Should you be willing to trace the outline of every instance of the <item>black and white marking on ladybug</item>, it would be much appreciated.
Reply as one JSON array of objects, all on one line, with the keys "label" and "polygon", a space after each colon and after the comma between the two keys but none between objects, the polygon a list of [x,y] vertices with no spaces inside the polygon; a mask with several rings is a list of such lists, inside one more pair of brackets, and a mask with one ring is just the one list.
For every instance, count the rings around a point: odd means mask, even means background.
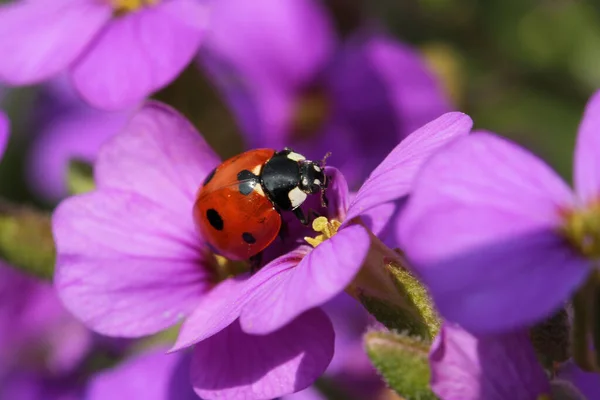
[{"label": "black and white marking on ladybug", "polygon": [[321,192],[326,186],[326,178],[322,168],[315,162],[308,160],[303,156],[288,149],[276,153],[272,158],[267,161],[263,167],[260,175],[261,179],[261,184],[267,196],[272,202],[278,210],[289,211],[293,211],[303,224],[307,222],[301,209],[299,208],[309,195]]}]

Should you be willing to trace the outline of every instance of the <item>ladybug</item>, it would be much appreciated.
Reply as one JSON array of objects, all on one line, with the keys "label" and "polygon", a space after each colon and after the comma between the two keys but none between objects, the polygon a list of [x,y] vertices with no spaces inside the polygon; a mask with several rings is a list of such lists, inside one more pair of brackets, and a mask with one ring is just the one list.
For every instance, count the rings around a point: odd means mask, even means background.
[{"label": "ladybug", "polygon": [[309,223],[300,207],[309,195],[320,193],[322,206],[326,205],[325,191],[327,187],[327,180],[324,171],[324,159],[319,163],[308,160],[303,156],[287,148],[281,151],[270,149],[255,149],[230,158],[215,168],[206,178],[198,193],[193,210],[194,221],[203,238],[214,251],[231,260],[251,260],[254,266],[260,262],[260,253],[273,242],[280,233],[284,224],[281,215],[282,211],[291,211],[305,226]]}]

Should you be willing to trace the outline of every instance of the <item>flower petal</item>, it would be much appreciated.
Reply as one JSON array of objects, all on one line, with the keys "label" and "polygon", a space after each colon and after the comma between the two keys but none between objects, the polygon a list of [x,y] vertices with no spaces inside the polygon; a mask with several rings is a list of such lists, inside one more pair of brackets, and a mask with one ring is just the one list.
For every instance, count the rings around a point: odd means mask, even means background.
[{"label": "flower petal", "polygon": [[557,376],[559,379],[566,380],[572,383],[579,392],[587,399],[593,399],[597,397],[600,392],[600,374],[593,372],[586,372],[582,370],[572,361],[569,361],[562,365],[559,370]]},{"label": "flower petal", "polygon": [[313,386],[311,386],[301,391],[285,396],[280,399],[284,400],[326,400],[326,397],[322,394]]},{"label": "flower petal", "polygon": [[349,221],[376,206],[399,199],[408,194],[412,188],[416,175],[423,164],[434,152],[452,140],[469,133],[473,122],[467,115],[453,111],[442,116],[422,127],[405,138],[385,159],[371,174],[358,192],[349,209],[346,221]]},{"label": "flower petal", "polygon": [[95,168],[95,174],[98,187],[122,190],[136,193],[177,214],[183,227],[194,229],[191,212],[197,191],[204,179],[213,168],[220,163],[219,159],[197,131],[185,118],[172,108],[157,102],[147,102],[134,116],[127,127],[104,146],[99,155]]},{"label": "flower petal", "polygon": [[[368,252],[370,245],[370,237],[363,227],[356,225],[341,230],[330,239],[326,240],[307,254],[297,266],[283,271],[263,284],[244,307],[240,319],[241,327],[246,333],[263,334],[272,332],[282,327],[307,310],[322,305],[344,291],[359,271]],[[270,264],[264,267],[265,273],[269,273]]]},{"label": "flower petal", "polygon": [[55,283],[60,296],[67,308],[87,325],[98,332],[109,335],[135,337],[157,332],[176,323],[184,316],[193,310],[210,283],[210,273],[206,267],[208,263],[208,255],[191,223],[187,224],[178,214],[163,207],[157,202],[134,193],[114,190],[105,190],[67,199],[60,204],[53,216],[53,231],[57,249]]},{"label": "flower petal", "polygon": [[447,258],[436,263],[417,264],[417,272],[421,280],[427,285],[441,315],[448,320],[461,324],[465,329],[478,334],[485,333],[501,332],[526,326],[541,320],[560,308],[586,278],[591,269],[588,261],[575,254],[554,231],[548,230],[519,235],[512,238],[486,245],[477,246],[456,256]]},{"label": "flower petal", "polygon": [[325,171],[328,181],[328,186],[326,192],[326,196],[328,200],[328,217],[329,219],[333,218],[342,221],[345,219],[347,210],[348,210],[350,198],[348,185],[343,174],[338,169],[331,167],[325,167]]},{"label": "flower petal", "polygon": [[532,400],[543,394],[550,395],[549,383],[543,370],[537,361],[534,350],[530,343],[526,332],[509,333],[476,338],[456,325],[445,323],[431,348],[430,357],[432,375],[431,382],[432,391],[443,400]]},{"label": "flower petal", "polygon": [[574,159],[574,181],[577,192],[583,201],[598,201],[600,198],[600,90],[592,96],[588,103],[582,120],[579,129]]},{"label": "flower petal", "polygon": [[204,34],[208,12],[207,6],[200,1],[194,0],[173,0],[112,20],[95,43],[73,67],[73,79],[76,87],[86,101],[99,108],[118,109],[134,105],[173,80],[193,58]]},{"label": "flower petal", "polygon": [[103,371],[93,376],[87,386],[86,400],[123,399],[129,399],[142,398],[148,400],[165,400],[169,399],[194,400],[198,399],[192,388],[189,378],[189,370],[190,358],[185,354],[165,354],[165,349],[159,348],[130,358],[111,369]]},{"label": "flower petal", "polygon": [[111,17],[112,9],[108,3],[91,0],[58,0],[51,3],[40,1],[22,1],[0,6],[0,54],[4,55],[0,62],[0,81],[15,85],[36,83],[46,79],[68,67],[80,54]]},{"label": "flower petal", "polygon": [[270,263],[268,268],[263,268],[249,278],[244,275],[226,280],[215,287],[203,297],[192,314],[187,318],[182,326],[177,340],[171,351],[179,350],[206,339],[216,334],[226,328],[238,318],[242,309],[255,294],[258,288],[260,288],[272,279],[278,279],[279,274],[295,266],[299,263],[304,252],[300,250],[296,250],[282,256]]},{"label": "flower petal", "polygon": [[198,395],[205,400],[226,399],[231,400],[270,399],[301,390],[313,383],[325,370],[333,355],[334,341],[334,334],[331,322],[321,310],[313,310],[302,315],[280,330],[267,335],[255,336],[244,333],[237,321],[221,333],[199,343],[195,346],[192,363],[192,383]]},{"label": "flower petal", "polygon": [[8,118],[1,109],[0,111],[0,158],[2,157],[6,148],[8,142],[9,136],[10,126],[10,122]]},{"label": "flower petal", "polygon": [[509,141],[488,133],[478,133],[457,140],[435,155],[424,167],[419,175],[412,193],[399,224],[399,240],[410,259],[418,264],[428,261],[436,261],[483,244],[498,242],[522,234],[557,227],[560,222],[559,212],[573,203],[572,193],[563,181],[541,160]]},{"label": "flower petal", "polygon": [[428,287],[442,315],[447,319],[459,323],[466,329],[477,333],[501,331],[519,327],[538,321],[558,308],[584,279],[589,271],[588,263],[577,255],[555,231],[560,221],[559,210],[572,204],[572,195],[569,189],[546,164],[512,143],[490,134],[479,133],[457,140],[435,155],[422,170],[398,226],[399,241],[418,275]]},{"label": "flower petal", "polygon": [[287,131],[297,91],[312,81],[328,61],[335,39],[334,32],[326,13],[318,2],[310,0],[266,0],[260,1],[226,0],[215,2],[211,19],[211,34],[201,50],[200,60],[220,89],[233,109],[250,147],[268,147],[280,148],[285,145],[283,132]]}]

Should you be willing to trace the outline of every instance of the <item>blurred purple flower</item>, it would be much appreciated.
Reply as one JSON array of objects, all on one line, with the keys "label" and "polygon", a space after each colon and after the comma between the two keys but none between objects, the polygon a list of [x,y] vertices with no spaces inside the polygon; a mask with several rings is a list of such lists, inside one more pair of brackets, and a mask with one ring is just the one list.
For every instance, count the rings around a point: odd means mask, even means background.
[{"label": "blurred purple flower", "polygon": [[102,371],[89,380],[86,390],[85,400],[126,399],[167,400],[198,400],[198,396],[194,392],[189,382],[189,367],[190,359],[185,353],[173,354],[165,354],[167,349],[159,348],[150,350],[126,360],[110,370]]},{"label": "blurred purple flower", "polygon": [[542,319],[563,305],[591,271],[600,250],[600,91],[589,102],[580,127],[575,157],[575,193],[542,161],[513,143],[489,133],[478,133],[457,140],[432,157],[418,176],[414,191],[399,223],[399,239],[416,272],[428,287],[442,315],[476,334],[516,329]]},{"label": "blurred purple flower", "polygon": [[223,0],[215,2],[211,22],[211,33],[200,52],[200,61],[229,102],[250,148],[290,146],[311,159],[320,159],[328,151],[332,152],[330,163],[337,166],[344,174],[352,188],[358,187],[381,160],[405,136],[449,110],[449,106],[433,76],[415,51],[383,34],[359,31],[343,42],[338,39],[326,12],[317,0],[281,0]]},{"label": "blurred purple flower", "polygon": [[33,1],[21,0],[0,7],[0,53],[5,55],[0,61],[0,81],[12,85],[23,85],[41,82],[67,69],[76,87],[87,102],[100,108],[118,109],[133,105],[167,84],[176,77],[197,52],[207,22],[208,8],[203,0],[164,0],[135,2],[120,0],[75,0]]},{"label": "blurred purple flower", "polygon": [[124,127],[134,110],[132,107],[117,111],[104,111],[95,109],[89,106],[78,97],[67,77],[62,76],[58,79],[54,79],[42,88],[40,98],[37,103],[38,113],[37,135],[33,139],[27,161],[27,178],[31,190],[44,199],[54,202],[67,196],[67,175],[69,162],[75,159],[92,163],[95,159],[102,144]]},{"label": "blurred purple flower", "polygon": [[431,376],[431,388],[441,400],[540,400],[544,394],[550,398],[550,384],[545,373],[539,364],[532,346],[525,331],[513,333],[475,337],[456,325],[445,322],[430,351]]},{"label": "blurred purple flower", "polygon": [[[61,297],[70,310],[92,328],[104,334],[134,337],[154,333],[185,319],[175,349],[195,345],[192,360],[192,384],[202,398],[271,398],[302,390],[323,373],[332,356],[334,336],[330,321],[318,307],[342,292],[358,272],[370,246],[369,235],[362,226],[346,224],[335,236],[319,245],[314,251],[304,245],[271,246],[273,261],[250,277],[246,274],[217,282],[215,260],[195,230],[191,212],[196,193],[204,178],[220,161],[189,123],[168,107],[149,102],[132,118],[127,128],[103,147],[96,164],[97,191],[63,201],[54,214],[53,227],[58,253],[55,281]],[[347,208],[348,194],[344,179],[335,169],[327,168],[327,174],[333,178],[328,193],[330,206],[325,215],[343,220],[346,211],[354,218],[384,202],[392,201],[408,192],[416,169],[432,151],[454,137],[470,130],[470,120],[461,113],[446,115],[422,128],[399,145],[365,185],[371,191],[359,192],[353,206]],[[301,239],[306,230],[297,229],[290,224],[291,237]]]},{"label": "blurred purple flower", "polygon": [[88,353],[92,345],[93,334],[64,310],[50,283],[40,282],[5,265],[0,265],[0,398],[13,399],[57,399],[63,396],[75,396],[81,389],[79,384],[70,379],[76,368]]},{"label": "blurred purple flower", "polygon": [[573,384],[579,392],[589,400],[596,400],[600,395],[600,375],[596,372],[588,372],[582,371],[573,361],[569,361],[562,365],[559,370],[557,375],[558,379],[564,380]]}]

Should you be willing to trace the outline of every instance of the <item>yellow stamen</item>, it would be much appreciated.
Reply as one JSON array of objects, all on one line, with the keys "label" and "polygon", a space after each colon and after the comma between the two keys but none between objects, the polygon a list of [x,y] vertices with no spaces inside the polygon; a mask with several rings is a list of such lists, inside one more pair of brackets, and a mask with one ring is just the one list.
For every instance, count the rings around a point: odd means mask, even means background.
[{"label": "yellow stamen", "polygon": [[122,14],[132,12],[140,9],[145,6],[151,6],[157,4],[160,0],[112,0],[113,9],[114,8],[118,14]]},{"label": "yellow stamen", "polygon": [[568,241],[581,252],[584,256],[595,259],[600,259],[600,202],[591,203],[588,207],[582,209],[570,210],[564,213],[564,223],[560,230]]},{"label": "yellow stamen", "polygon": [[325,217],[322,216],[315,219],[312,224],[313,231],[320,233],[320,234],[314,237],[305,237],[304,240],[312,246],[317,248],[317,246],[337,233],[338,230],[341,225],[341,222],[334,220],[329,220]]}]

